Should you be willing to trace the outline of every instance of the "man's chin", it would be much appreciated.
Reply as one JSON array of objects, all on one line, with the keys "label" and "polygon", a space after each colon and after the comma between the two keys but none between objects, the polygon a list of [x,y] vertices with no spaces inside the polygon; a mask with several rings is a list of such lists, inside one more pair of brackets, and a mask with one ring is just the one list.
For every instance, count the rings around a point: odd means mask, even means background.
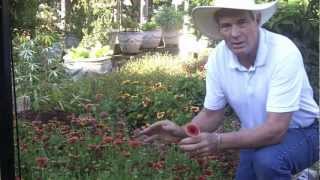
[{"label": "man's chin", "polygon": [[242,48],[238,48],[236,49],[232,49],[232,52],[237,56],[245,55],[246,53],[244,49]]}]

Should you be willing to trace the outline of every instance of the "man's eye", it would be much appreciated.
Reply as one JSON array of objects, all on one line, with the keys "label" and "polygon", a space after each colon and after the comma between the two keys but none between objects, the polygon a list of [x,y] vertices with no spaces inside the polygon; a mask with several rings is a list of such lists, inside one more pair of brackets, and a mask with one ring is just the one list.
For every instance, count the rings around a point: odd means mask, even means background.
[{"label": "man's eye", "polygon": [[244,25],[248,23],[248,21],[244,19],[240,20],[239,20],[237,24],[240,25]]},{"label": "man's eye", "polygon": [[230,27],[232,25],[228,24],[221,24],[220,27],[223,28]]},{"label": "man's eye", "polygon": [[222,29],[227,29],[231,27],[231,25],[229,24],[221,24],[220,27]]}]

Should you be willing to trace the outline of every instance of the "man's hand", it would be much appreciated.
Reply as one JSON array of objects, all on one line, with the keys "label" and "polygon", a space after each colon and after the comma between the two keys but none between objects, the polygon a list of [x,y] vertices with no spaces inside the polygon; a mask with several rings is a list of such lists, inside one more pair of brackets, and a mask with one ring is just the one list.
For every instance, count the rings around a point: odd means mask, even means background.
[{"label": "man's hand", "polygon": [[138,133],[137,137],[145,143],[148,143],[158,140],[166,142],[176,142],[185,137],[185,135],[183,129],[184,128],[182,128],[174,123],[174,122],[167,120],[162,120],[164,121],[159,121],[144,129]]},{"label": "man's hand", "polygon": [[216,152],[217,152],[218,148],[217,146],[219,142],[218,134],[214,133],[202,133],[197,136],[193,137],[189,137],[184,139],[180,141],[179,145],[182,150],[186,152],[192,157],[201,157],[210,155]]}]

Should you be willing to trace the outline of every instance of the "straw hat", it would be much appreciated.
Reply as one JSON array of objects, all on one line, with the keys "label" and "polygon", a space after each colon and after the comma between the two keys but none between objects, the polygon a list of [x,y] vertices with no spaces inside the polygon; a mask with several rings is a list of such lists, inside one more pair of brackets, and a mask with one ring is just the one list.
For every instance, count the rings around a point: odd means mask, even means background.
[{"label": "straw hat", "polygon": [[215,0],[212,6],[200,6],[193,9],[192,14],[193,20],[196,26],[202,34],[216,40],[221,39],[221,37],[218,29],[218,25],[215,20],[214,17],[215,12],[222,8],[242,10],[247,10],[261,13],[261,21],[260,25],[261,25],[268,21],[272,16],[275,12],[277,7],[276,6],[277,0],[270,2],[262,4],[256,4],[254,0]]}]

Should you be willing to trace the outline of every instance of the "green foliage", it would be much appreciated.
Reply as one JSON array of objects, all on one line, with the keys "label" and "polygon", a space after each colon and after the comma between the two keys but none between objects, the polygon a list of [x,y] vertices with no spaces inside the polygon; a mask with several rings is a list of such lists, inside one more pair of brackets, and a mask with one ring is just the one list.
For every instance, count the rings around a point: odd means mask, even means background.
[{"label": "green foliage", "polygon": [[121,1],[121,5],[122,9],[121,14],[121,30],[128,31],[137,31],[139,28],[140,9],[140,1],[132,0],[127,0],[131,2],[129,4],[124,2],[126,1]]},{"label": "green foliage", "polygon": [[[157,120],[167,118],[172,119],[181,124],[189,121],[192,117],[201,107],[204,96],[204,73],[197,68],[190,69],[188,64],[196,64],[196,60],[191,60],[187,61],[170,55],[163,55],[158,54],[154,55],[147,55],[140,59],[128,62],[121,70],[121,72],[115,72],[105,76],[91,78],[89,77],[72,82],[68,81],[59,83],[60,92],[53,89],[46,90],[46,96],[49,101],[42,105],[45,109],[61,109],[72,112],[81,113],[84,105],[90,103],[96,104],[99,108],[97,113],[104,111],[108,112],[111,116],[116,117],[120,111],[125,117],[130,127],[140,126],[146,123],[151,123]],[[95,98],[96,94],[103,94],[104,99],[97,104]]]},{"label": "green foliage", "polygon": [[122,18],[122,28],[124,28],[124,31],[137,31],[139,27],[139,25],[138,21],[134,18],[130,16],[125,16],[123,17]]},{"label": "green foliage", "polygon": [[319,45],[319,29],[319,1],[315,0],[308,0],[306,1],[280,1],[279,6],[280,4],[278,11],[275,16],[271,20],[271,21],[267,23],[266,27],[276,32],[283,34],[287,36],[291,39],[300,47],[305,46],[305,48],[311,48],[318,51]]},{"label": "green foliage", "polygon": [[78,47],[80,48],[72,48],[70,51],[71,59],[75,60],[78,59],[89,58],[89,54],[90,54],[89,50],[88,50],[84,48]]},{"label": "green foliage", "polygon": [[110,42],[113,40],[110,36],[110,33],[114,31],[113,29],[116,27],[116,23],[114,21],[113,13],[115,9],[116,4],[116,0],[95,0],[91,1],[83,0],[76,1],[72,1],[70,9],[67,13],[66,19],[67,25],[67,31],[73,33],[82,40],[80,44],[83,47],[90,48],[94,46],[95,44],[99,43],[103,45],[110,45],[114,42]]},{"label": "green foliage", "polygon": [[39,4],[38,9],[36,16],[37,20],[36,28],[38,31],[45,32],[57,32],[61,30],[59,26],[60,20],[61,20],[58,13],[58,9],[54,7],[52,7],[45,3],[41,3],[43,4]]},{"label": "green foliage", "polygon": [[110,47],[111,46],[105,45],[107,46],[104,46],[100,48],[94,49],[94,57],[99,57],[97,58],[102,57],[109,55],[110,55],[114,52],[113,51]]},{"label": "green foliage", "polygon": [[107,56],[112,54],[113,52],[114,51],[110,48],[111,47],[107,45],[102,47],[97,47],[90,49],[91,50],[82,47],[72,48],[71,48],[69,53],[72,60],[82,60],[85,58],[97,58]]},{"label": "green foliage", "polygon": [[39,32],[56,33],[60,31],[59,24],[60,18],[58,14],[58,8],[54,6],[49,5],[47,1],[43,0],[28,0],[24,1],[20,0],[14,0],[10,2],[11,4],[11,10],[13,22],[13,26],[15,31],[24,32],[29,32],[32,36]]},{"label": "green foliage", "polygon": [[[123,68],[121,74],[122,80],[117,82],[118,90],[114,91],[108,91],[109,97],[102,104],[102,109],[104,109],[111,114],[114,112],[124,114],[130,127],[140,126],[146,123],[152,123],[156,120],[171,119],[180,124],[185,123],[191,119],[194,114],[201,109],[202,103],[204,96],[204,80],[202,75],[195,72],[193,76],[188,75],[189,73],[185,68],[185,61],[179,59],[179,58],[168,55],[155,55],[151,56],[145,56],[144,58],[130,62]],[[116,77],[112,77],[113,81]],[[112,94],[113,92],[117,94]]]},{"label": "green foliage", "polygon": [[146,22],[145,24],[143,24],[141,29],[144,31],[148,31],[155,30],[159,28],[159,26],[156,22],[152,21],[150,21]]},{"label": "green foliage", "polygon": [[155,19],[156,23],[160,25],[162,29],[167,30],[172,30],[181,29],[183,24],[183,12],[177,10],[173,7],[172,6],[170,7],[162,7],[155,15]]},{"label": "green foliage", "polygon": [[38,0],[23,0],[25,1],[18,0],[14,0],[10,2],[11,8],[10,12],[11,11],[13,21],[13,27],[23,30],[29,30],[33,31],[35,28],[36,20],[36,16],[37,8],[39,3]]},{"label": "green foliage", "polygon": [[47,94],[50,90],[55,89],[60,89],[56,84],[62,82],[67,81],[63,66],[60,62],[61,54],[62,53],[59,49],[59,44],[55,42],[57,42],[57,36],[46,34],[38,34],[33,40],[30,36],[20,35],[18,33],[13,41],[13,59],[15,67],[15,76],[17,96],[26,95],[31,97],[32,105],[33,109],[37,111],[41,108],[46,108],[40,104],[44,104],[48,103],[48,98]]}]

